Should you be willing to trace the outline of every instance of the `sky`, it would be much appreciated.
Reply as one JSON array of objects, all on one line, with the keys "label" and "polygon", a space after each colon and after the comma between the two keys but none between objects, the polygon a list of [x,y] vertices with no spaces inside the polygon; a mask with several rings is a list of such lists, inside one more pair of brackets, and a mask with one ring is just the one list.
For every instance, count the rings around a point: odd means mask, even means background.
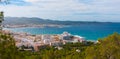
[{"label": "sky", "polygon": [[67,20],[74,21],[93,21],[110,22],[120,22],[120,0],[10,0],[9,3],[9,4],[0,3],[0,11],[4,11],[5,12],[5,16],[16,17],[37,17],[45,19],[59,20],[63,21]]}]

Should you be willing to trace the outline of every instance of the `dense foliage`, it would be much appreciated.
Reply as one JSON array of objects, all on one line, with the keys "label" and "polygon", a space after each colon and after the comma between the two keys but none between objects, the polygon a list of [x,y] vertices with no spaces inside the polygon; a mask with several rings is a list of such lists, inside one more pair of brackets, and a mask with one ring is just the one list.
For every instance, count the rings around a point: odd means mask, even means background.
[{"label": "dense foliage", "polygon": [[66,45],[60,46],[64,49],[60,49],[60,50],[54,47],[47,46],[44,48],[40,48],[40,51],[36,52],[24,51],[18,51],[16,47],[15,48],[15,43],[13,37],[8,34],[4,34],[0,33],[0,59],[120,59],[120,34],[116,33],[113,34],[105,38],[101,39],[98,40],[98,43],[89,42],[85,43],[67,43]]},{"label": "dense foliage", "polygon": [[17,48],[15,47],[15,43],[11,35],[7,34],[4,34],[0,32],[0,59],[21,59],[23,55],[21,52],[17,51]]},{"label": "dense foliage", "polygon": [[85,59],[120,59],[120,34],[116,33],[113,34],[107,37],[100,40],[99,39],[99,44],[98,44],[91,46],[88,47],[85,52],[86,52],[86,56]]}]

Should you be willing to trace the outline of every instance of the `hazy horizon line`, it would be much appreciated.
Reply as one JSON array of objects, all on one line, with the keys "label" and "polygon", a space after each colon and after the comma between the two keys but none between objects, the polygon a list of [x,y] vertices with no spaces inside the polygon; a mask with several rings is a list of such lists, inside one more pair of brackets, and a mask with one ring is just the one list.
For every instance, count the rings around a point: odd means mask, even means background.
[{"label": "hazy horizon line", "polygon": [[81,22],[105,22],[116,23],[120,23],[118,20],[118,22],[114,21],[98,21],[94,20],[96,21],[92,20],[93,21],[85,20],[62,20],[64,19],[59,20],[51,19],[47,19],[39,17],[23,17],[11,16],[5,16],[5,19],[7,17],[11,17],[16,18],[14,17],[19,18],[37,18],[45,20],[58,21],[71,21],[75,22],[73,21],[78,22],[76,21]]}]

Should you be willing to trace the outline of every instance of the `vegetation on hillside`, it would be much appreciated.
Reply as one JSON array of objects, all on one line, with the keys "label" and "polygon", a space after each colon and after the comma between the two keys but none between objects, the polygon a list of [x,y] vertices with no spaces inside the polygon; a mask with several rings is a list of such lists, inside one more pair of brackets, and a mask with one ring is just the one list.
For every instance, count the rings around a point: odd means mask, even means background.
[{"label": "vegetation on hillside", "polygon": [[15,42],[11,35],[7,34],[0,33],[0,59],[120,59],[120,34],[116,33],[113,34],[105,38],[101,39],[98,40],[98,43],[94,44],[93,42],[81,43],[69,43],[60,47],[62,47],[64,49],[60,49],[60,50],[54,47],[46,46],[46,48],[40,48],[40,51],[36,52],[25,51],[21,51],[17,50],[17,48],[15,46]]},{"label": "vegetation on hillside", "polygon": [[17,51],[17,48],[15,46],[15,42],[11,35],[7,34],[4,34],[0,32],[0,59],[21,59],[23,55],[21,52]]}]

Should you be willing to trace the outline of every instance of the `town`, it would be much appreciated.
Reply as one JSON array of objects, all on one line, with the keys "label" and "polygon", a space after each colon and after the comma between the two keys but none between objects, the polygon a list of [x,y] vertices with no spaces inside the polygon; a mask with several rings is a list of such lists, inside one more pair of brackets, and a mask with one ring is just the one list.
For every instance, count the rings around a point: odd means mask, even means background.
[{"label": "town", "polygon": [[80,43],[85,42],[85,38],[77,35],[73,35],[67,32],[63,32],[62,34],[57,34],[53,35],[49,34],[33,35],[26,33],[20,33],[12,32],[8,30],[4,30],[4,33],[8,34],[9,33],[12,35],[15,41],[15,43],[16,47],[20,50],[26,50],[35,51],[39,51],[39,47],[46,46],[46,45],[49,46],[53,46],[58,47],[65,44],[69,42],[73,43],[82,42]]}]

